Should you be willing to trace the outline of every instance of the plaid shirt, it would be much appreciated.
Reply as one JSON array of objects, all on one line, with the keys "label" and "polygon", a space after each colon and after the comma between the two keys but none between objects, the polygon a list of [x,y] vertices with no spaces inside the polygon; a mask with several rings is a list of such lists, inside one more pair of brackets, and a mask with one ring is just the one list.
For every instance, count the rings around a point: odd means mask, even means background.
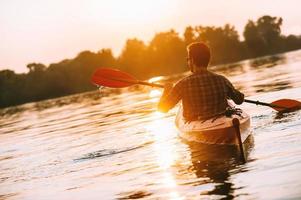
[{"label": "plaid shirt", "polygon": [[223,113],[229,105],[228,104],[227,99],[231,99],[237,104],[241,104],[244,99],[244,94],[235,89],[228,79],[221,75],[219,75],[209,71],[204,71],[200,73],[195,73],[180,80],[176,84],[169,93],[163,99],[160,103],[167,111],[172,108],[181,100],[183,105],[183,114],[185,119],[190,121],[200,119],[207,119],[217,115]]}]

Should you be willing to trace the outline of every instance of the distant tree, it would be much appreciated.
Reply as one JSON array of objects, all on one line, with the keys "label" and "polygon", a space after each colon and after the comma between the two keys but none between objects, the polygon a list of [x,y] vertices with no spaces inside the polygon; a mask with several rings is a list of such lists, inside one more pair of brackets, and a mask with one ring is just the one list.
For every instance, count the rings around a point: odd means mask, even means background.
[{"label": "distant tree", "polygon": [[241,42],[239,40],[239,36],[237,32],[234,27],[228,24],[227,24],[223,27],[203,26],[196,26],[195,30],[197,34],[197,39],[198,41],[202,41],[208,44],[212,52],[212,57],[211,64],[215,64],[225,62],[232,62],[241,59],[242,56],[244,52],[242,48]]},{"label": "distant tree", "polygon": [[185,45],[189,45],[191,43],[196,41],[196,37],[195,30],[190,26],[186,27],[186,28],[184,32],[184,37]]},{"label": "distant tree", "polygon": [[171,31],[165,32],[157,33],[151,41],[148,48],[148,54],[150,61],[151,66],[148,71],[150,76],[159,75],[164,75],[178,73],[186,70],[186,46],[184,41],[179,37],[178,33],[173,30],[169,30]]},{"label": "distant tree", "polygon": [[290,50],[288,51],[299,49],[301,48],[301,36],[290,35],[288,36],[283,38],[284,41],[285,39],[285,46],[286,50]]},{"label": "distant tree", "polygon": [[31,63],[27,65],[27,69],[28,68],[30,73],[41,72],[45,71],[46,67],[44,64],[38,63]]},{"label": "distant tree", "polygon": [[249,20],[244,30],[244,36],[246,44],[249,50],[250,55],[253,56],[257,56],[274,53],[281,52],[282,48],[282,41],[281,32],[282,18],[273,17],[269,16],[263,16],[258,19],[256,23],[251,20]]},{"label": "distant tree", "polygon": [[250,57],[264,55],[267,51],[267,44],[264,38],[260,33],[256,24],[251,20],[249,20],[245,27],[243,35],[244,35],[246,45],[248,49],[249,53]]},{"label": "distant tree", "polygon": [[93,89],[93,85],[91,85],[90,78],[93,72],[99,67],[113,67],[116,65],[116,61],[110,49],[103,49],[96,53],[88,51],[84,51],[80,53],[73,59],[60,64],[62,66],[65,82],[67,88],[65,88],[71,92],[69,93],[74,93],[86,91]]},{"label": "distant tree", "polygon": [[148,67],[147,47],[144,43],[144,42],[135,38],[133,39],[128,39],[124,47],[121,54],[118,59],[119,64],[123,70],[124,70],[135,75],[141,76],[145,76]]},{"label": "distant tree", "polygon": [[12,105],[16,105],[28,101],[24,98],[22,88],[24,85],[24,81],[25,75],[23,74],[15,74],[15,72],[11,70],[4,70],[0,71],[0,107],[6,107]]},{"label": "distant tree", "polygon": [[278,47],[276,46],[275,46],[279,41],[281,38],[281,26],[283,21],[281,17],[280,18],[268,16],[262,16],[264,17],[260,17],[257,21],[257,25],[259,33],[261,34],[267,43],[268,46],[271,47]]}]

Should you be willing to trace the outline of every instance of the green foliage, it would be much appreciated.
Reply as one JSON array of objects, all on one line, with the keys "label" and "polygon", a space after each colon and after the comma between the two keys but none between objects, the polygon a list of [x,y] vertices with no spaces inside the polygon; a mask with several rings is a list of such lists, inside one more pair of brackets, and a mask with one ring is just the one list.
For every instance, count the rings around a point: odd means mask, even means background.
[{"label": "green foliage", "polygon": [[233,62],[238,60],[299,49],[301,48],[301,37],[293,35],[285,36],[281,35],[282,18],[267,16],[262,16],[256,21],[249,20],[246,25],[243,33],[244,41],[240,41],[239,36],[234,26],[227,24],[222,27],[206,26],[186,27],[182,38],[178,33],[173,30],[157,33],[148,44],[136,38],[127,40],[122,52],[119,57],[115,58],[110,49],[103,49],[98,52],[83,51],[74,58],[51,64],[48,67],[40,63],[31,63],[27,65],[28,70],[28,74],[17,74],[13,71],[9,70],[4,70],[0,71],[0,107],[5,107],[18,104],[61,96],[76,93],[92,90],[95,88],[90,82],[90,78],[93,72],[99,67],[109,67],[121,69],[136,76],[140,79],[149,78],[153,76],[174,74],[187,70],[186,63],[186,46],[192,42],[203,41],[209,45],[212,53],[211,65]]}]

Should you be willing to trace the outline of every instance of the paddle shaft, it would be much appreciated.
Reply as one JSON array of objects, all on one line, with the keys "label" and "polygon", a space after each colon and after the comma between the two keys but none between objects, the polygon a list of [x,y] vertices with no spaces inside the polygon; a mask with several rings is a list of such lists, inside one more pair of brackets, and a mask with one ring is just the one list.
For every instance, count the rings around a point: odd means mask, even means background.
[{"label": "paddle shaft", "polygon": [[[99,86],[109,87],[116,88],[121,88],[130,86],[136,84],[144,85],[154,87],[164,88],[166,86],[159,84],[146,82],[138,80],[134,77],[127,73],[116,69],[108,68],[100,68],[96,70],[91,78],[92,83]],[[265,106],[271,107],[276,110],[280,112],[284,112],[292,110],[301,109],[301,102],[297,101],[298,100],[286,99],[282,99],[269,103],[245,99],[244,102]]]},{"label": "paddle shaft", "polygon": [[[268,103],[257,101],[246,99],[244,99],[244,103],[245,102],[258,105],[266,106],[271,107],[286,108],[286,107],[275,105]],[[154,87],[157,87],[164,88],[164,86],[159,84],[151,83],[140,81],[138,81],[137,84],[146,85]]]},{"label": "paddle shaft", "polygon": [[[164,88],[164,85],[153,83],[151,83],[147,82],[134,79],[128,79],[118,78],[120,77],[116,78],[110,77],[111,80],[120,81],[128,83],[144,85],[154,87]],[[244,99],[244,102],[250,103],[258,105],[268,106],[274,108],[272,107],[277,108],[286,108],[286,107],[275,105],[268,103],[257,101],[252,100]]]},{"label": "paddle shaft", "polygon": [[120,81],[128,83],[143,85],[154,87],[164,88],[164,85],[153,83],[146,82],[137,80],[124,79],[120,78],[114,78],[110,77],[110,80],[119,81]]},{"label": "paddle shaft", "polygon": [[138,81],[137,84],[145,85],[155,87],[164,88],[164,86],[160,84],[151,83],[140,81]]},{"label": "paddle shaft", "polygon": [[281,106],[268,103],[257,101],[245,99],[244,102],[251,103],[253,104],[266,106],[273,107],[282,108],[286,108],[286,107]]}]

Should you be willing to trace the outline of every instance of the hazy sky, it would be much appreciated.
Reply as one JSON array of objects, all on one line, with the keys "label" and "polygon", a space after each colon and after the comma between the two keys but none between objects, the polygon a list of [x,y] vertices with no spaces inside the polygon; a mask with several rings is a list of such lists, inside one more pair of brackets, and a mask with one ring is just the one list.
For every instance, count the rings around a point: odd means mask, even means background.
[{"label": "hazy sky", "polygon": [[254,0],[250,1],[244,0],[172,0],[0,0],[0,70],[7,68],[20,72],[27,72],[26,65],[31,62],[40,62],[46,64],[57,62],[66,58],[73,58],[80,52],[84,50],[98,51],[103,48],[111,48],[117,57],[125,43],[126,39],[136,37],[147,42],[153,37],[156,32],[167,31],[172,28],[182,34],[187,25],[212,25],[221,26],[227,23],[235,25],[236,29],[241,33],[248,19],[255,20],[262,15],[281,16],[285,20],[282,29],[284,34],[301,34],[300,12],[301,0]]}]

